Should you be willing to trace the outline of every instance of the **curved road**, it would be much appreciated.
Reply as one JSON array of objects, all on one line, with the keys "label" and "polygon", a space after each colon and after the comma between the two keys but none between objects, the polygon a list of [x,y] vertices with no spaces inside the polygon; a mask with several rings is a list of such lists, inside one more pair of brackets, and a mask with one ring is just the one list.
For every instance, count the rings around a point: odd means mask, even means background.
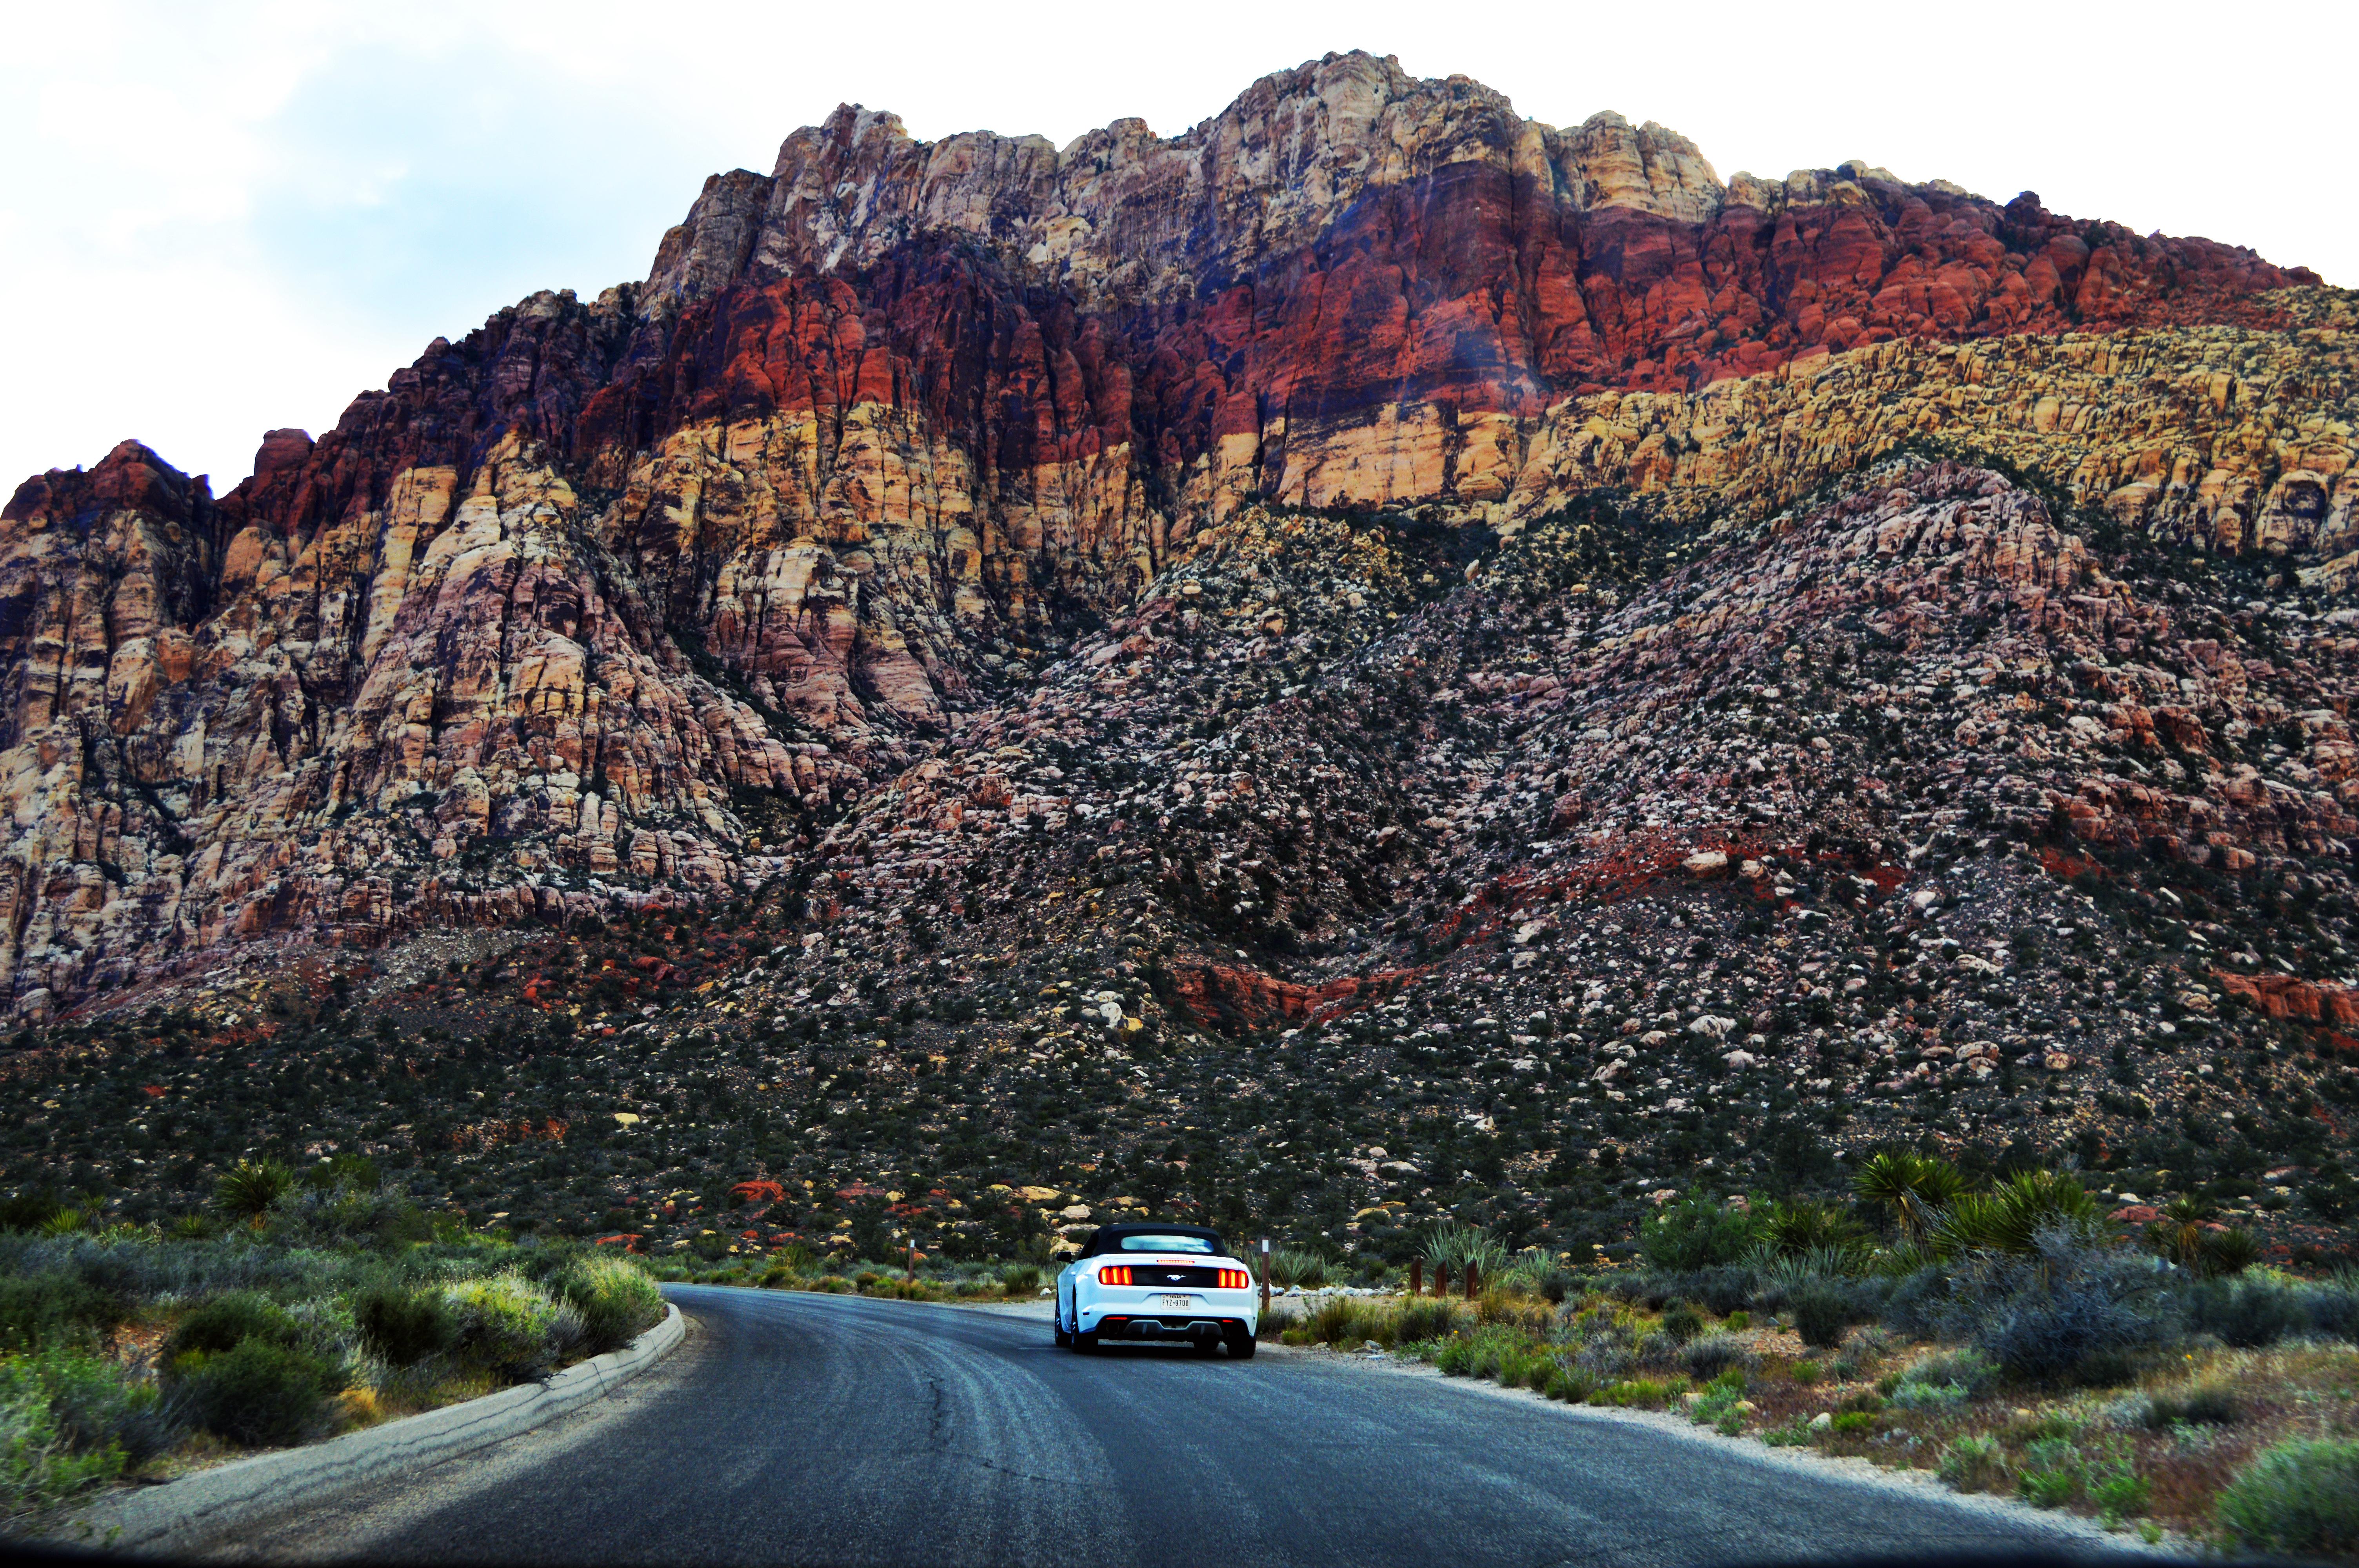
[{"label": "curved road", "polygon": [[1245,1364],[1144,1346],[1082,1357],[1051,1346],[1047,1321],[964,1309],[823,1295],[680,1286],[669,1292],[690,1319],[688,1340],[603,1407],[432,1472],[288,1518],[222,1551],[233,1558],[457,1563],[748,1563],[1137,1565],[1484,1564],[1763,1563],[1799,1558],[2054,1552],[2071,1541],[2032,1519],[1756,1455],[1448,1380],[1388,1374],[1321,1357],[1266,1355]]}]

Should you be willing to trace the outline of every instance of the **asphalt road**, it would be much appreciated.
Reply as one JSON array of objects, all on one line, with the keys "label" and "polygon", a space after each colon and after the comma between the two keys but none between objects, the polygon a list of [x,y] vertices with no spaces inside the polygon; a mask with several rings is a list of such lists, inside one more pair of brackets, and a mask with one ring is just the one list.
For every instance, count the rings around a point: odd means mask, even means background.
[{"label": "asphalt road", "polygon": [[859,1298],[683,1286],[670,1292],[690,1320],[687,1341],[605,1406],[433,1472],[281,1520],[219,1553],[241,1558],[400,1562],[1150,1565],[1436,1564],[1706,1563],[2056,1551],[2060,1539],[2042,1523],[1918,1490],[1851,1479],[1831,1465],[1801,1467],[1448,1380],[1396,1375],[1310,1355],[1196,1359],[1179,1350],[1108,1348],[1091,1357],[1053,1347],[1045,1320]]}]

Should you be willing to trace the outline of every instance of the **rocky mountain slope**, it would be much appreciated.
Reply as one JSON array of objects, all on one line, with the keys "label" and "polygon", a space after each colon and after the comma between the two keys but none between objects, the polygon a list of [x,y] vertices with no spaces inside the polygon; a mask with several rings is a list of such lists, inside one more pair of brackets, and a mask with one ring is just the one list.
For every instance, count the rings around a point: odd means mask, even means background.
[{"label": "rocky mountain slope", "polygon": [[138,445],[20,487],[0,524],[1,971],[22,1020],[15,1082],[35,1099],[6,1176],[170,1187],[246,1149],[370,1150],[433,1196],[511,1218],[697,1243],[684,1210],[760,1170],[796,1183],[754,1233],[1009,1243],[1117,1198],[1370,1238],[1445,1206],[1531,1235],[1606,1242],[1667,1180],[1828,1180],[1848,1150],[1918,1135],[2080,1160],[2141,1195],[2173,1187],[2258,1205],[2285,1248],[2333,1250],[2349,1207],[2351,814],[2352,296],[2212,242],[2145,237],[1857,166],[1723,183],[1683,137],[1603,114],[1570,132],[1526,122],[1486,89],[1343,55],[1262,81],[1217,118],[1168,141],[1125,121],[1066,147],[978,134],[929,146],[854,108],[787,139],[772,174],[716,176],[636,286],[527,300],[357,400],[332,433],[273,432],[249,478],[220,499]]}]

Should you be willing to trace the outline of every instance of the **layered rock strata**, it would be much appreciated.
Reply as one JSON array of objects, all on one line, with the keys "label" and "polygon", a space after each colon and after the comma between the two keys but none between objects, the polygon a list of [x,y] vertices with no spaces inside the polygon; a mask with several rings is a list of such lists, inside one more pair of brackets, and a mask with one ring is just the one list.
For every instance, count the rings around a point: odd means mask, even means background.
[{"label": "layered rock strata", "polygon": [[2305,274],[2211,242],[2146,237],[1858,166],[1723,183],[1684,137],[1605,114],[1567,131],[1525,120],[1479,83],[1411,80],[1394,62],[1351,54],[1264,79],[1214,120],[1167,140],[1127,120],[1063,147],[982,134],[919,144],[890,115],[850,108],[787,139],[771,173],[715,176],[645,279],[591,300],[539,294],[397,373],[320,438],[273,431],[248,478],[220,499],[133,442],[95,468],[30,480],[0,516],[0,658],[5,661],[0,975],[14,1006],[34,1013],[264,933],[372,943],[429,922],[552,918],[712,892],[799,871],[827,822],[1191,557],[1204,531],[1264,502],[1423,508],[1443,524],[1527,528],[1599,487],[1654,495],[1667,518],[1753,520],[1893,446],[1935,438],[1994,449],[2136,525],[2216,551],[2280,551],[2308,583],[2336,587],[2351,565],[2349,305]]}]

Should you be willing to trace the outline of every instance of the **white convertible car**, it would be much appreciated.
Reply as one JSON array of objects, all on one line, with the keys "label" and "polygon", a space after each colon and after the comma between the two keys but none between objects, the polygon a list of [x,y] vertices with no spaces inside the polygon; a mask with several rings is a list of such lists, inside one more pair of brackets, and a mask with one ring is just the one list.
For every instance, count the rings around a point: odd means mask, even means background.
[{"label": "white convertible car", "polygon": [[1189,1226],[1135,1224],[1100,1227],[1057,1281],[1055,1343],[1086,1354],[1106,1340],[1187,1344],[1201,1357],[1225,1343],[1231,1358],[1250,1358],[1255,1352],[1258,1314],[1255,1281],[1246,1264],[1231,1255],[1215,1231]]}]

